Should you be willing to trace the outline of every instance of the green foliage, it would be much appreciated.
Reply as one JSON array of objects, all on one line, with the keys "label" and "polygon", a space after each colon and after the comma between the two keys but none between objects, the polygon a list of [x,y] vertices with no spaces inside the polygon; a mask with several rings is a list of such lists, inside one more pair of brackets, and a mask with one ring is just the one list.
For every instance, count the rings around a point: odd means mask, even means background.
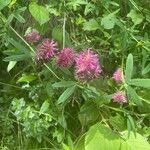
[{"label": "green foliage", "polygon": [[48,10],[43,6],[41,6],[36,3],[31,3],[29,6],[29,10],[32,15],[35,19],[35,20],[39,22],[40,26],[41,25],[49,21],[50,19]]},{"label": "green foliage", "polygon": [[[55,1],[51,0],[38,1],[38,0],[27,1],[21,0],[0,0],[0,76],[0,114],[0,149],[9,150],[29,150],[33,149],[40,150],[44,149],[59,150],[132,150],[149,150],[150,134],[150,129],[149,125],[150,117],[150,39],[150,19],[149,0],[131,0],[127,1],[123,0],[91,0],[66,0],[68,1],[59,0]],[[88,81],[81,81],[76,79],[76,72],[75,63],[70,67],[60,67],[57,62],[60,50],[65,47],[74,48],[76,55],[87,48],[92,48],[99,58],[102,72],[99,78]],[[36,60],[38,46],[46,38],[53,39],[57,44],[57,54],[52,58],[41,61]],[[113,96],[117,91],[121,91],[125,93],[127,103],[118,103],[113,101]],[[26,35],[32,31],[38,31],[41,36],[40,41],[33,43],[28,41]],[[114,81],[112,77],[117,68],[122,68],[122,81],[118,82]],[[45,46],[49,50],[52,48]]]}]

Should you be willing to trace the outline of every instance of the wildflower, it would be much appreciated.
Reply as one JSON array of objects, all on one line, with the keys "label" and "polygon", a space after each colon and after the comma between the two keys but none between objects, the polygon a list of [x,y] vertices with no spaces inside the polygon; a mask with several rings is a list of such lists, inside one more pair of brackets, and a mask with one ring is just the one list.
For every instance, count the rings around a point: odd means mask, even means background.
[{"label": "wildflower", "polygon": [[125,92],[121,91],[117,91],[119,92],[114,93],[113,97],[112,95],[113,102],[124,103],[128,102],[127,101],[126,95]]},{"label": "wildflower", "polygon": [[76,78],[80,80],[90,80],[94,78],[96,78],[100,75],[101,71],[102,71],[100,66],[99,64],[99,60],[98,55],[93,52],[92,49],[86,49],[86,50],[77,55],[77,57],[75,59],[75,64],[76,62],[75,69]]},{"label": "wildflower", "polygon": [[40,34],[38,33],[40,32],[34,31],[30,32],[29,32],[25,35],[25,39],[30,43],[34,43],[38,42],[41,38]]},{"label": "wildflower", "polygon": [[55,55],[58,49],[56,48],[57,44],[57,43],[52,40],[48,39],[45,39],[42,43],[37,46],[37,51],[36,56],[37,60],[45,60],[49,59]]},{"label": "wildflower", "polygon": [[74,59],[75,55],[74,50],[71,48],[65,48],[61,50],[58,56],[58,61],[57,62],[59,66],[64,67],[69,67],[74,63]]},{"label": "wildflower", "polygon": [[118,68],[114,73],[112,78],[116,81],[118,82],[122,82],[122,69],[120,68]]}]

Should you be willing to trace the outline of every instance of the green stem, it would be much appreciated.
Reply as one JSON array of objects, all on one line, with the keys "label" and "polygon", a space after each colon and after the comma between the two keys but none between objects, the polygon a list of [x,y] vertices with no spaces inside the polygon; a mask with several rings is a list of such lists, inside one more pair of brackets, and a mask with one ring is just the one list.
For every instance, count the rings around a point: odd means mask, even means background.
[{"label": "green stem", "polygon": [[15,87],[13,88],[23,89],[20,87],[9,84],[1,82],[0,83],[1,84],[6,86]]},{"label": "green stem", "polygon": [[57,76],[53,70],[45,63],[44,62],[44,66],[54,75],[57,79],[61,80],[61,78]]},{"label": "green stem", "polygon": [[66,20],[66,14],[64,14],[64,18],[63,27],[63,49],[65,46],[65,32]]},{"label": "green stem", "polygon": [[34,49],[24,40],[24,38],[19,35],[17,31],[16,33],[16,31],[13,27],[9,26],[12,31],[25,43],[33,53],[35,53]]}]

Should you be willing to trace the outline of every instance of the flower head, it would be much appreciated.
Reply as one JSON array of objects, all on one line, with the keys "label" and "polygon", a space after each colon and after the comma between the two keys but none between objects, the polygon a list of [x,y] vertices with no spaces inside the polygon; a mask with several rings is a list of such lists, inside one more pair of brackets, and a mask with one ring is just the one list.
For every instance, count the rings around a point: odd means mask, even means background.
[{"label": "flower head", "polygon": [[114,93],[113,97],[112,95],[113,102],[124,103],[128,102],[127,101],[126,95],[125,92],[121,91],[117,91],[119,92]]},{"label": "flower head", "polygon": [[58,49],[56,48],[57,44],[57,43],[52,40],[48,39],[45,39],[42,43],[37,46],[37,51],[36,56],[37,60],[45,60],[49,59],[55,55]]},{"label": "flower head", "polygon": [[92,49],[86,49],[86,50],[80,53],[76,56],[75,61],[76,65],[75,66],[75,70],[76,78],[80,80],[90,80],[94,78],[96,78],[100,75],[101,71],[102,71],[100,66],[99,63],[98,55],[93,52]]},{"label": "flower head", "polygon": [[25,35],[25,39],[30,43],[34,43],[38,42],[41,38],[40,34],[38,33],[40,32],[34,31],[30,32],[29,32]]},{"label": "flower head", "polygon": [[75,57],[75,53],[73,49],[71,48],[65,48],[61,50],[58,56],[58,59],[57,64],[62,67],[70,67],[74,62]]},{"label": "flower head", "polygon": [[120,68],[118,68],[114,73],[112,78],[116,81],[118,82],[122,82],[122,69]]}]

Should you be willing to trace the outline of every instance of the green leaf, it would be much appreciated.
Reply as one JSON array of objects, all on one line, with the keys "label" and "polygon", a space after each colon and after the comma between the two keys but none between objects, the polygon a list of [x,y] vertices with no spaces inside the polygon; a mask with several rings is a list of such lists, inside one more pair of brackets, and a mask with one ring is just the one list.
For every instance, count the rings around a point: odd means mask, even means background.
[{"label": "green leaf", "polygon": [[129,82],[132,76],[133,68],[133,55],[131,54],[129,54],[127,58],[126,63],[125,75],[125,79],[127,83]]},{"label": "green leaf", "polygon": [[150,79],[133,79],[128,83],[131,85],[142,87],[146,88],[150,88]]},{"label": "green leaf", "polygon": [[64,102],[73,94],[75,90],[75,86],[74,86],[67,88],[61,95],[58,100],[57,103],[59,104]]},{"label": "green leaf", "polygon": [[99,123],[98,123],[94,125],[93,125],[86,134],[85,141],[85,150],[119,150],[120,148],[120,139],[118,135],[113,133],[110,129]]},{"label": "green leaf", "polygon": [[148,73],[149,71],[150,73],[150,64],[148,64],[142,71],[142,75],[144,75]]},{"label": "green leaf", "polygon": [[129,115],[128,114],[128,118],[131,125],[132,130],[135,132],[136,126],[135,128],[135,124],[133,118]]},{"label": "green leaf", "polygon": [[49,15],[49,13],[47,9],[43,6],[37,4],[33,2],[34,3],[30,3],[29,8],[29,10],[32,15],[35,19],[35,20],[39,22],[40,26],[41,25],[49,21],[50,20]]},{"label": "green leaf", "polygon": [[114,14],[110,14],[108,15],[103,17],[101,21],[101,25],[106,29],[110,29],[114,28],[115,24],[115,21],[116,19]]},{"label": "green leaf", "polygon": [[76,82],[70,81],[60,81],[62,82],[57,82],[52,85],[53,88],[59,88],[66,87],[70,87],[76,84],[74,83]]},{"label": "green leaf", "polygon": [[67,146],[67,145],[63,143],[62,146],[63,144],[63,149],[66,150],[70,150],[69,146]]},{"label": "green leaf", "polygon": [[26,60],[30,58],[31,57],[25,54],[21,54],[19,55],[12,55],[4,58],[3,61],[7,61],[5,62],[12,61],[21,61]]},{"label": "green leaf", "polygon": [[10,61],[7,67],[7,72],[8,72],[13,69],[17,62],[15,61]]},{"label": "green leaf", "polygon": [[8,39],[9,42],[20,51],[23,53],[24,53],[30,56],[30,52],[29,51],[24,45],[17,41],[12,38]]},{"label": "green leaf", "polygon": [[34,75],[23,75],[22,77],[18,79],[17,83],[24,82],[30,82],[36,79],[37,77]]},{"label": "green leaf", "polygon": [[109,120],[110,124],[114,127],[112,128],[119,130],[117,131],[122,131],[126,129],[125,120],[123,116],[118,113],[117,112],[116,116],[111,116]]},{"label": "green leaf", "polygon": [[98,23],[95,19],[92,19],[88,21],[83,24],[83,29],[86,31],[93,31],[98,29],[99,28],[99,24]]},{"label": "green leaf", "polygon": [[0,0],[0,10],[1,10],[8,5],[10,5],[8,4],[12,1],[10,0]]},{"label": "green leaf", "polygon": [[142,14],[138,13],[137,12],[136,10],[132,10],[127,14],[128,15],[126,16],[131,18],[133,23],[134,23],[134,25],[140,24],[143,20],[144,18]]},{"label": "green leaf", "polygon": [[[53,39],[60,43],[61,45],[63,42],[63,32],[62,27],[58,26],[57,26],[55,27],[54,27],[52,31],[52,35]],[[68,32],[65,32],[65,45],[67,46],[71,46],[71,42],[70,37]]]},{"label": "green leaf", "polygon": [[20,23],[25,23],[26,22],[24,18],[19,14],[15,13],[14,16]]},{"label": "green leaf", "polygon": [[49,102],[46,100],[42,105],[40,110],[40,114],[44,113],[48,110],[49,106]]},{"label": "green leaf", "polygon": [[84,144],[85,139],[85,135],[82,135],[79,139],[75,145],[75,150],[85,150],[85,142]]},{"label": "green leaf", "polygon": [[122,134],[122,138],[123,138],[121,141],[121,146],[119,150],[150,150],[150,145],[144,137],[138,133],[137,132],[135,137],[135,135],[132,131],[130,134],[130,136],[128,136],[128,131],[125,131],[120,134]]},{"label": "green leaf", "polygon": [[100,115],[99,110],[100,109],[98,109],[96,104],[91,102],[86,102],[80,109],[80,111],[78,115],[80,121],[83,127],[84,126],[85,126],[92,122],[94,122],[98,117]]},{"label": "green leaf", "polygon": [[130,86],[127,86],[127,92],[129,96],[130,96],[134,103],[138,105],[138,106],[142,106],[143,105],[141,100],[134,89]]}]

